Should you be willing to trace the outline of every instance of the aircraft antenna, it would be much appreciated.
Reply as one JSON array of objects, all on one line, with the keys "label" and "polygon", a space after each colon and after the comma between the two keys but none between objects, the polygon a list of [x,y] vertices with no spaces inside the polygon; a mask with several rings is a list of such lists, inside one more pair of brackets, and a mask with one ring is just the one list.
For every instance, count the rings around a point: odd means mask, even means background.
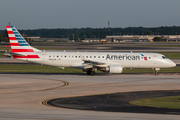
[{"label": "aircraft antenna", "polygon": [[108,20],[108,31],[110,31],[110,20]]}]

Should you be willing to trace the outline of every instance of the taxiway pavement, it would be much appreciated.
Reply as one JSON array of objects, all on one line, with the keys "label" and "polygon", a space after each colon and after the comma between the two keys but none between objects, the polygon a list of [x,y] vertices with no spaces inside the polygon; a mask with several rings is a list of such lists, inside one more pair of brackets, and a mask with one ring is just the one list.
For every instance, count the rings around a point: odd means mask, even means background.
[{"label": "taxiway pavement", "polygon": [[93,95],[121,92],[143,91],[158,90],[180,90],[180,75],[172,74],[174,75],[161,75],[157,76],[146,74],[130,74],[110,75],[106,75],[88,76],[84,74],[77,75],[71,74],[66,75],[62,74],[0,74],[0,120],[63,120],[112,120],[161,120],[179,120],[180,116],[178,115],[152,114],[127,113],[105,112],[88,111],[59,108],[47,106],[42,104],[43,101],[48,99],[59,98],[71,97]]}]

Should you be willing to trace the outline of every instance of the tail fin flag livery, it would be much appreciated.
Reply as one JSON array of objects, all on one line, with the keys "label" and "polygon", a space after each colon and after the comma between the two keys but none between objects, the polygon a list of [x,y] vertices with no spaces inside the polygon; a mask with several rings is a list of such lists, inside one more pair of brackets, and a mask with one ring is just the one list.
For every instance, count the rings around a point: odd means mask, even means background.
[{"label": "tail fin flag livery", "polygon": [[27,42],[17,30],[14,26],[6,26],[9,39],[11,47],[12,54],[14,58],[20,58],[18,59],[29,58],[39,58],[39,56],[37,55],[30,55],[32,54],[28,55],[27,53],[32,52],[41,52],[41,51],[35,48],[30,46]]},{"label": "tail fin flag livery", "polygon": [[41,51],[37,49],[30,46],[27,42],[17,30],[15,27],[11,26],[6,26],[7,28],[8,35],[11,46],[11,49],[13,53],[26,52],[39,52]]},{"label": "tail fin flag livery", "polygon": [[163,55],[158,53],[147,53],[125,52],[68,52],[64,51],[48,52],[39,50],[29,45],[28,43],[17,30],[14,26],[6,26],[12,52],[6,53],[7,55],[12,57],[16,59],[23,60],[35,63],[62,68],[67,67],[71,67],[83,69],[84,72],[87,72],[88,75],[94,75],[96,70],[99,70],[104,72],[113,73],[122,73],[124,68],[153,68],[155,71],[155,75],[157,75],[157,71],[161,68],[166,68],[175,67],[176,65],[175,63]]}]

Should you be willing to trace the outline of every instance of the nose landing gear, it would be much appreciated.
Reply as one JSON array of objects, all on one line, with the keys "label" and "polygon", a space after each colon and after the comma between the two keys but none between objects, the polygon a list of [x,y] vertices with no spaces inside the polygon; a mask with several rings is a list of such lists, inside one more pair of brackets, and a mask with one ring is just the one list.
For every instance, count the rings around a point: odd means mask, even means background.
[{"label": "nose landing gear", "polygon": [[156,77],[158,74],[158,70],[159,72],[160,68],[154,68]]},{"label": "nose landing gear", "polygon": [[158,71],[155,71],[155,75],[157,76],[158,75]]}]

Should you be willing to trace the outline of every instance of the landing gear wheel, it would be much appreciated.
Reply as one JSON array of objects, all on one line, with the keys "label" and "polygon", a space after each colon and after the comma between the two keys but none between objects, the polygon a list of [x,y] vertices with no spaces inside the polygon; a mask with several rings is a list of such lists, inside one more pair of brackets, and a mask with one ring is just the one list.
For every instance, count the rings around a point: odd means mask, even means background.
[{"label": "landing gear wheel", "polygon": [[155,73],[156,77],[158,74],[158,72],[156,70]]},{"label": "landing gear wheel", "polygon": [[94,71],[91,71],[91,74],[92,76],[96,74],[95,73]]},{"label": "landing gear wheel", "polygon": [[156,77],[158,74],[158,70],[159,72],[160,68],[154,68]]},{"label": "landing gear wheel", "polygon": [[87,73],[87,75],[93,75],[91,76],[95,75],[95,71],[88,70]]},{"label": "landing gear wheel", "polygon": [[87,75],[91,75],[91,71],[89,69],[87,72]]}]

